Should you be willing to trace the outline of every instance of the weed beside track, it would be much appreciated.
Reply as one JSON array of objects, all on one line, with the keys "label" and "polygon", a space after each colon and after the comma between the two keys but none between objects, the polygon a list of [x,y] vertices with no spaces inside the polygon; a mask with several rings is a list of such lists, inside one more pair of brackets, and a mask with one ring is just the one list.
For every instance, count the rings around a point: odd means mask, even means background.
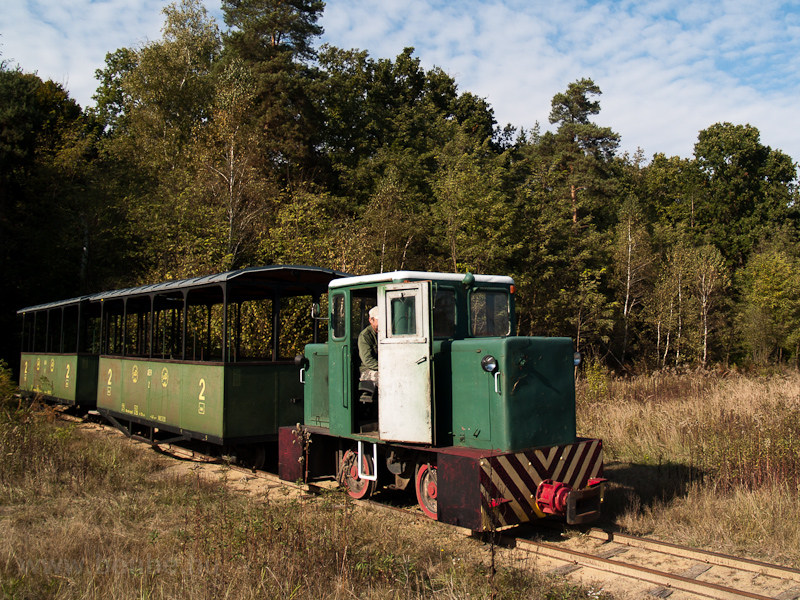
[{"label": "weed beside track", "polygon": [[604,507],[605,524],[618,526],[630,533],[656,536],[676,543],[725,552],[795,567],[800,566],[800,528],[796,516],[800,511],[800,374],[795,369],[754,376],[728,372],[662,373],[630,379],[617,379],[598,373],[578,385],[578,430],[602,437],[610,482]]}]

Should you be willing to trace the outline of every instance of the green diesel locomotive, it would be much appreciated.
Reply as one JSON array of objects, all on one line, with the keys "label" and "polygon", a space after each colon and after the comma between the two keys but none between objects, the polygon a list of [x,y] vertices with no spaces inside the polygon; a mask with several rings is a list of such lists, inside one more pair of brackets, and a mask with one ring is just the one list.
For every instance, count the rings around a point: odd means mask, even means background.
[{"label": "green diesel locomotive", "polygon": [[[574,525],[598,518],[602,493],[602,445],[599,439],[577,439],[575,422],[574,349],[570,338],[519,337],[515,335],[513,280],[508,277],[404,271],[332,280],[329,285],[328,342],[306,346],[301,375],[304,385],[304,426],[280,429],[280,477],[289,480],[336,476],[356,498],[367,497],[382,483],[397,489],[414,488],[422,510],[430,517],[476,530],[506,526],[556,514]],[[369,325],[368,312],[378,307],[378,394],[360,382],[357,337]]]}]

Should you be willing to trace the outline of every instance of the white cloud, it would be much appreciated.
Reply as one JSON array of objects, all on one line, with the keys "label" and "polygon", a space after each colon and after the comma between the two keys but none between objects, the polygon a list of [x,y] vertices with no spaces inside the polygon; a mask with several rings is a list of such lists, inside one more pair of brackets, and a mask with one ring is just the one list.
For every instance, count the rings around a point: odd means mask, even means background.
[{"label": "white cloud", "polygon": [[160,12],[165,2],[158,0],[12,0],[0,13],[0,50],[3,59],[14,65],[18,64],[23,70],[38,73],[40,77],[62,83],[82,106],[90,104],[97,82],[94,78],[95,70],[104,67],[105,54],[121,47],[131,47],[148,38],[157,38],[163,19]]},{"label": "white cloud", "polygon": [[[716,2],[676,0],[460,0],[328,0],[322,22],[326,32],[321,41],[347,49],[356,48],[369,51],[371,58],[394,58],[407,46],[414,46],[424,68],[438,66],[455,77],[460,89],[486,98],[494,106],[497,121],[531,129],[537,120],[546,129],[552,95],[564,91],[570,82],[591,76],[603,91],[597,122],[622,134],[623,149],[632,152],[641,146],[648,156],[656,152],[690,156],[699,131],[719,121],[754,124],[762,132],[762,142],[800,159],[800,140],[794,139],[800,120],[794,105],[800,88],[800,10],[778,0],[720,0]],[[160,37],[164,0],[10,0],[0,14],[0,51],[4,59],[66,85],[72,96],[83,105],[89,104],[97,84],[93,71],[104,66],[105,53]],[[219,0],[209,0],[206,7],[221,20]]]}]

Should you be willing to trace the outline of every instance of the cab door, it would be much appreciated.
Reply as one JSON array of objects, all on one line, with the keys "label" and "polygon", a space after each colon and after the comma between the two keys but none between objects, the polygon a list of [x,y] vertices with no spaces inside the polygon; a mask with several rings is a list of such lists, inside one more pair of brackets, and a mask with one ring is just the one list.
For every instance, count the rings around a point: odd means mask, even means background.
[{"label": "cab door", "polygon": [[432,349],[430,309],[430,281],[383,285],[378,295],[380,315],[378,334],[379,378],[379,437],[384,440],[424,443],[434,443],[434,419],[432,397]]}]

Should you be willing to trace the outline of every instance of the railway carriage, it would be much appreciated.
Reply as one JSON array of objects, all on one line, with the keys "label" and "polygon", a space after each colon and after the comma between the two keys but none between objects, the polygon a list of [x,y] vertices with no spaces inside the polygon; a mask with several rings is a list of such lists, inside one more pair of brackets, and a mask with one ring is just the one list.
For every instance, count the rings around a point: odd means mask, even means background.
[{"label": "railway carriage", "polygon": [[20,369],[20,391],[27,395],[39,395],[59,403],[91,409],[96,406],[97,390],[99,323],[99,307],[91,303],[88,296],[25,308],[18,311],[22,322],[22,347]]},{"label": "railway carriage", "polygon": [[140,429],[153,440],[157,434],[172,433],[166,441],[203,440],[259,469],[266,459],[263,443],[276,440],[279,426],[302,421],[302,389],[293,359],[295,352],[281,331],[288,318],[293,315],[308,323],[309,340],[319,338],[318,326],[307,316],[312,302],[319,302],[330,280],[343,275],[326,269],[291,266],[252,267],[217,275],[99,294],[92,299],[103,304],[104,333],[100,359],[97,408],[102,415],[130,433]]},{"label": "railway carriage", "polygon": [[[292,480],[336,475],[356,498],[369,496],[381,482],[399,490],[413,487],[423,510],[429,517],[477,530],[513,525],[554,514],[575,525],[598,518],[602,492],[602,445],[600,440],[576,438],[574,372],[575,356],[571,339],[515,336],[513,279],[506,277],[413,272],[395,272],[331,281],[329,293],[329,333],[327,343],[306,345],[302,376],[305,386],[305,427],[280,429],[280,477]],[[358,335],[368,322],[367,312],[376,305],[379,310],[378,346],[379,378],[377,397],[370,396],[359,383]]]},{"label": "railway carriage", "polygon": [[[126,433],[154,441],[203,440],[257,468],[264,465],[266,442],[277,440],[278,426],[295,423],[303,419],[301,386],[294,360],[293,342],[281,333],[288,320],[305,322],[308,342],[319,339],[318,324],[308,316],[310,306],[326,293],[328,282],[345,274],[322,268],[298,266],[272,266],[249,268],[216,275],[101,293],[70,301],[21,310],[28,335],[25,342],[47,351],[57,336],[51,324],[53,311],[79,309],[78,344],[84,339],[89,353],[78,358],[91,360],[78,371],[86,387],[86,406],[96,407],[100,414]],[[69,392],[52,386],[41,374],[52,354],[23,351],[21,367],[23,385],[32,392],[42,392],[61,402],[73,403]],[[60,380],[63,362],[77,358],[69,353],[53,356]]]}]

